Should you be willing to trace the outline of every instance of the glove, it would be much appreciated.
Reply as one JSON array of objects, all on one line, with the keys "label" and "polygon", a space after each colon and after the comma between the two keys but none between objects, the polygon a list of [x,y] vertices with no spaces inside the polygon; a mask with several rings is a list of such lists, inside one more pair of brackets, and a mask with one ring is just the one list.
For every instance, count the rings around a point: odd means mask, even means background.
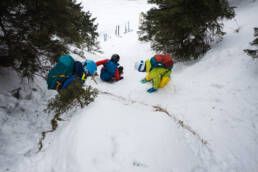
[{"label": "glove", "polygon": [[153,87],[149,89],[146,91],[149,93],[151,93],[156,91],[156,89],[154,89]]},{"label": "glove", "polygon": [[121,80],[125,77],[120,76],[120,80]]},{"label": "glove", "polygon": [[149,80],[146,80],[145,78],[140,81],[142,84],[149,82],[147,81]]}]

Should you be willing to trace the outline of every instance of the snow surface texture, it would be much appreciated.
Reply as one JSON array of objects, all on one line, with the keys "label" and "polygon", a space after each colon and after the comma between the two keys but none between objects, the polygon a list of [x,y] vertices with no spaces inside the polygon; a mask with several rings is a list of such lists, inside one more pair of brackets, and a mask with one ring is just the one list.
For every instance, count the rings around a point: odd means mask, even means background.
[{"label": "snow surface texture", "polygon": [[44,113],[43,111],[46,106],[48,97],[50,97],[54,94],[51,91],[47,92],[46,89],[46,82],[39,78],[35,78],[35,82],[29,81],[25,79],[21,81],[19,76],[8,68],[0,68],[0,81],[1,85],[0,94],[0,171],[8,171],[9,168],[14,166],[20,162],[25,156],[29,156],[33,151],[37,150],[37,143],[42,131],[48,129],[50,126],[50,122],[52,115]]},{"label": "snow surface texture", "polygon": [[[118,53],[121,57],[120,64],[124,66],[124,79],[115,83],[106,83],[97,78],[97,85],[91,80],[87,80],[87,84],[97,87],[101,92],[94,103],[75,113],[70,121],[62,122],[56,132],[47,137],[44,143],[44,149],[38,153],[32,153],[25,157],[23,161],[19,161],[19,166],[14,165],[8,170],[0,168],[0,171],[31,172],[121,172],[144,171],[151,172],[258,172],[258,79],[258,63],[246,55],[243,51],[253,39],[253,27],[258,25],[257,17],[258,3],[256,2],[236,8],[236,20],[226,21],[225,28],[226,34],[223,41],[213,45],[212,49],[199,61],[191,63],[177,63],[172,74],[172,80],[166,87],[150,94],[145,91],[152,86],[148,83],[143,85],[139,81],[144,77],[144,73],[138,73],[134,68],[135,60],[151,58],[155,54],[150,48],[150,44],[137,41],[138,20],[139,12],[147,10],[150,6],[143,0],[86,0],[82,2],[86,9],[91,11],[94,17],[98,17],[100,33],[108,33],[112,37],[106,42],[100,37],[101,47],[105,54],[98,55],[86,54],[88,58],[97,60],[108,58],[114,53]],[[114,35],[115,25],[122,24],[130,21],[133,31],[118,37]],[[1,154],[5,151],[4,146],[9,149],[13,148],[16,152],[18,147],[28,143],[21,143],[11,147],[1,141]],[[1,134],[4,133],[6,137],[11,125],[5,130],[1,129]],[[19,128],[24,129],[28,123],[24,122]],[[31,135],[35,132],[25,131],[26,135]],[[160,111],[155,111],[154,106],[158,106]],[[1,155],[1,159],[9,158]],[[20,132],[14,135],[20,137]],[[239,33],[234,31],[239,28]]]}]

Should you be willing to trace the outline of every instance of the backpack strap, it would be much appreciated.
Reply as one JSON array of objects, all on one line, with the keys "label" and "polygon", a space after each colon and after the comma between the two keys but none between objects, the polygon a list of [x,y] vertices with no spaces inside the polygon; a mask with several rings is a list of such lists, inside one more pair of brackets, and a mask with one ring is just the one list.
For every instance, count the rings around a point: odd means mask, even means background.
[{"label": "backpack strap", "polygon": [[[60,77],[63,78],[69,78],[68,74],[67,76],[65,75],[53,75],[52,78]],[[57,83],[56,88],[57,92],[59,90],[62,85],[62,83],[58,81],[55,83]]]},{"label": "backpack strap", "polygon": [[57,83],[56,90],[58,91],[61,85],[62,85],[58,80]]},{"label": "backpack strap", "polygon": [[82,78],[81,79],[82,81],[86,81],[87,79],[87,77],[85,73],[83,72]]},{"label": "backpack strap", "polygon": [[69,76],[67,75],[53,75],[52,78],[60,77],[63,78],[69,78]]}]

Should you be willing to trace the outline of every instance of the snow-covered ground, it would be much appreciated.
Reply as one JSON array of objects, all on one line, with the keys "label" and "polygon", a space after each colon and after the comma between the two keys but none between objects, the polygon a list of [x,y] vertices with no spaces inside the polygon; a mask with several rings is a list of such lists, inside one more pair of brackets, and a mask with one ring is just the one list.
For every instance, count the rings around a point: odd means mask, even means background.
[{"label": "snow-covered ground", "polygon": [[19,76],[14,72],[8,68],[1,68],[0,71],[0,117],[0,171],[8,171],[16,166],[21,161],[27,156],[31,156],[29,155],[39,148],[37,144],[40,137],[42,131],[47,130],[51,127],[50,121],[54,115],[48,114],[43,111],[46,107],[47,102],[48,98],[52,96],[54,92],[48,91],[46,89],[46,82],[40,78],[35,78],[34,82],[25,79],[21,81]]},{"label": "snow-covered ground", "polygon": [[[106,83],[97,78],[97,84],[90,80],[86,83],[99,89],[100,93],[96,100],[87,107],[74,113],[70,121],[62,122],[57,130],[45,138],[43,151],[36,153],[40,131],[50,126],[49,121],[51,116],[42,112],[46,104],[46,99],[54,93],[44,90],[43,83],[39,85],[40,91],[32,92],[34,105],[23,99],[25,109],[32,109],[31,111],[25,110],[26,115],[36,115],[35,110],[37,109],[40,115],[45,115],[40,122],[26,121],[19,121],[15,114],[23,114],[20,108],[18,112],[14,112],[15,107],[24,107],[15,105],[16,99],[1,101],[1,107],[3,102],[12,102],[12,113],[5,118],[0,118],[0,171],[30,172],[82,172],[86,171],[95,172],[130,172],[134,171],[161,172],[258,172],[258,62],[252,59],[242,51],[249,47],[249,42],[253,40],[253,27],[258,26],[257,16],[258,2],[245,4],[236,9],[236,20],[225,21],[225,28],[226,34],[223,41],[213,45],[212,49],[200,60],[192,63],[177,63],[172,74],[172,80],[166,87],[150,94],[145,91],[152,86],[148,83],[143,85],[139,82],[145,75],[134,70],[135,60],[151,58],[155,54],[150,48],[150,44],[139,42],[137,36],[139,13],[151,7],[143,0],[86,0],[82,2],[86,10],[90,10],[99,23],[100,39],[100,44],[104,53],[95,55],[86,53],[86,57],[96,61],[108,57],[117,52],[121,57],[120,64],[124,66],[124,79],[115,83]],[[116,25],[120,25],[121,29],[129,21],[132,31],[118,37],[114,35]],[[102,37],[105,33],[109,35],[108,41],[104,41]],[[0,99],[8,97],[1,92]],[[160,111],[155,111],[154,106],[161,107]],[[6,117],[7,110],[0,112]],[[9,85],[16,85],[5,83],[6,90]],[[234,31],[239,28],[239,33]]]}]

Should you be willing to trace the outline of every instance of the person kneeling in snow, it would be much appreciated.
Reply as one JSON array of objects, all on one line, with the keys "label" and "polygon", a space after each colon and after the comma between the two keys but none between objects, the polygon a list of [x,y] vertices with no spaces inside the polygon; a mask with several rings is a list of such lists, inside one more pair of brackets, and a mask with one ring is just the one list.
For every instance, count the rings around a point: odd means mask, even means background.
[{"label": "person kneeling in snow", "polygon": [[56,90],[59,91],[60,89],[67,88],[68,85],[72,83],[75,79],[76,77],[83,84],[87,78],[89,76],[90,76],[94,75],[97,69],[96,63],[94,61],[88,60],[82,63],[78,61],[74,61],[73,57],[69,55],[62,55],[58,60],[57,64],[50,70],[48,74],[47,81],[48,89]]},{"label": "person kneeling in snow", "polygon": [[159,54],[160,55],[156,55],[150,59],[147,59],[145,62],[142,60],[138,62],[136,62],[135,67],[139,72],[147,72],[146,77],[140,81],[142,82],[140,83],[145,83],[151,81],[152,81],[152,83],[153,87],[147,90],[147,92],[151,93],[156,91],[158,88],[163,88],[170,80],[170,76],[172,71],[173,65],[173,61],[172,56]]},{"label": "person kneeling in snow", "polygon": [[76,77],[80,78],[83,83],[85,82],[88,76],[92,76],[96,73],[97,67],[96,63],[94,61],[90,60],[85,60],[83,63],[75,60],[73,70],[73,75],[69,78],[64,81],[61,88],[66,88]]},{"label": "person kneeling in snow", "polygon": [[118,81],[124,78],[121,76],[123,73],[123,67],[118,65],[120,64],[117,62],[120,60],[120,56],[117,54],[113,54],[110,60],[108,59],[103,60],[95,62],[97,66],[102,65],[103,65],[102,69],[101,70],[100,78],[104,81],[112,82],[114,81]]}]

